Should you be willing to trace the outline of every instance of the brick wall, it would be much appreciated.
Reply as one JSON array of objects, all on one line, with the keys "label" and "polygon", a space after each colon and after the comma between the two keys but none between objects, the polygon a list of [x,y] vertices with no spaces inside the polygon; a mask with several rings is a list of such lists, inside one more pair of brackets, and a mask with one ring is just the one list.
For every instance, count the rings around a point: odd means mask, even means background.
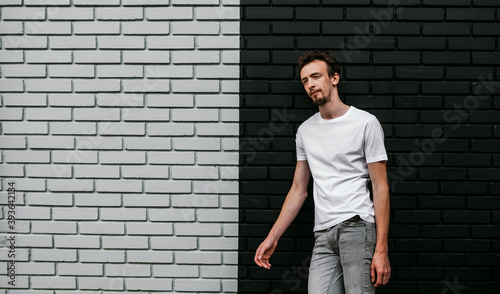
[{"label": "brick wall", "polygon": [[[51,1],[11,0],[1,2],[0,34],[2,38],[0,56],[1,183],[0,288],[0,293],[104,293],[193,293],[197,292],[232,293],[237,292],[238,178],[239,4],[237,0],[57,0]],[[9,286],[6,265],[15,260],[15,287]],[[9,182],[16,188],[15,210],[8,196]],[[16,217],[15,228],[9,227],[7,220],[11,214]],[[10,245],[15,245],[15,257],[9,257]]]},{"label": "brick wall", "polygon": [[379,289],[379,293],[497,293],[500,285],[500,220],[499,149],[499,68],[500,2],[484,0],[443,1],[435,0],[321,0],[242,0],[241,36],[242,40],[240,95],[241,146],[240,161],[240,227],[239,288],[241,293],[307,293],[307,268],[312,247],[312,200],[308,201],[296,220],[281,239],[271,261],[272,271],[258,268],[253,263],[254,252],[275,221],[291,183],[295,162],[294,135],[299,124],[317,111],[296,79],[295,60],[302,52],[317,48],[331,51],[342,65],[339,93],[346,103],[368,111],[377,116],[385,131],[391,195],[390,259],[392,267],[391,283]]}]

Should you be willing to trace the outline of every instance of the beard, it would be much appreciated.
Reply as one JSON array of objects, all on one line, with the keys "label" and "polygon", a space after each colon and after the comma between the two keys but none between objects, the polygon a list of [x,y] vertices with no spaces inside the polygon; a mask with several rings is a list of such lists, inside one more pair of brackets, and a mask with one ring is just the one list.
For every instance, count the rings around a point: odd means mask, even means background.
[{"label": "beard", "polygon": [[311,97],[313,101],[313,104],[317,105],[315,106],[320,106],[326,103],[330,100],[329,97],[325,97],[325,96],[321,94],[323,93],[320,91],[316,94],[319,95],[315,98],[314,96]]}]

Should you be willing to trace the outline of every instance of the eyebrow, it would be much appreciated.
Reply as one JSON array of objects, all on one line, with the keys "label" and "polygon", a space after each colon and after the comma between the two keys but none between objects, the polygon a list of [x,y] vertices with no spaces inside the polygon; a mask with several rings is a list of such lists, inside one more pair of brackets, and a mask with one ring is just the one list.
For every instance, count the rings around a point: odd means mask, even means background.
[{"label": "eyebrow", "polygon": [[[318,74],[316,75],[321,75],[321,73],[319,72],[314,72],[310,74],[309,77]],[[301,81],[305,81],[303,80],[306,79],[308,76],[305,77],[300,79]]]}]

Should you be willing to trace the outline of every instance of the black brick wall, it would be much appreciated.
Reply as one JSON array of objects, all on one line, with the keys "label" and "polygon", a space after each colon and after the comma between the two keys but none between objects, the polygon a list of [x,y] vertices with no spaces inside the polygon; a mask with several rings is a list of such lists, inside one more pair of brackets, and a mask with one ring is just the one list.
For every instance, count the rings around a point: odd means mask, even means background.
[{"label": "black brick wall", "polygon": [[272,270],[259,269],[253,262],[254,251],[265,237],[277,217],[292,180],[295,162],[295,132],[300,123],[317,111],[298,81],[295,66],[296,58],[305,51],[318,48],[331,51],[342,65],[340,96],[346,103],[371,112],[378,117],[385,131],[391,194],[390,259],[393,273],[389,284],[379,289],[380,293],[498,293],[500,286],[500,115],[500,83],[498,79],[500,59],[500,0],[241,0],[241,119],[239,293],[307,293],[307,268],[312,247],[313,202],[310,196],[298,217],[282,238],[272,259]]}]

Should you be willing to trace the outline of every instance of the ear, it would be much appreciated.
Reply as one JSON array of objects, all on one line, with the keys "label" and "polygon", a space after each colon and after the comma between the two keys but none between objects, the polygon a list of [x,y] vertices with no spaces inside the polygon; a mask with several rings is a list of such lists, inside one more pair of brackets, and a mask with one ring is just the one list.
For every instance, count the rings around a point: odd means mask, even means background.
[{"label": "ear", "polygon": [[330,79],[332,83],[333,86],[336,86],[339,82],[340,77],[338,73],[335,73],[334,75],[330,77]]}]

